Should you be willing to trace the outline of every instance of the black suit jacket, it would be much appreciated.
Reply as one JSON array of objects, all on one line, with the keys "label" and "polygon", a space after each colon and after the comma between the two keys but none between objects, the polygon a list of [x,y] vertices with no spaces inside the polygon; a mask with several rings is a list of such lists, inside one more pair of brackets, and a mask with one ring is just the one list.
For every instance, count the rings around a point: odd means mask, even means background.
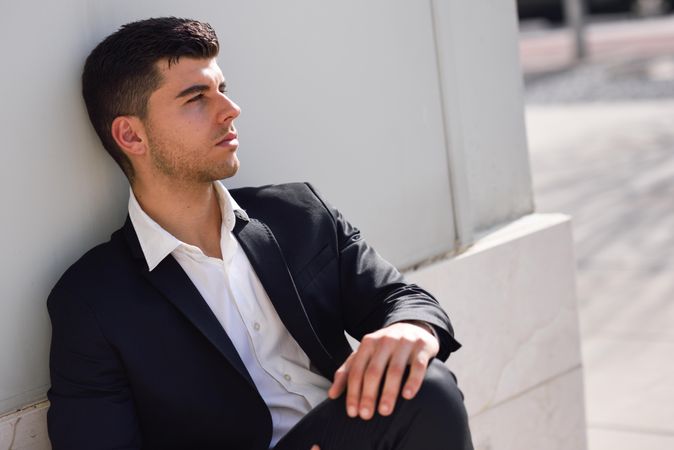
[{"label": "black suit jacket", "polygon": [[[150,273],[132,225],[127,217],[126,223],[106,242],[91,250],[66,271],[49,295],[48,306],[53,328],[50,359],[51,385],[48,395],[51,405],[48,414],[49,433],[55,450],[137,449],[268,449],[272,426],[270,414],[228,336],[179,264],[169,255]],[[343,332],[360,340],[363,335],[400,320],[422,320],[433,325],[440,338],[440,359],[445,360],[451,351],[458,349],[448,317],[432,296],[417,286],[406,283],[397,270],[379,256],[338,212],[324,202],[308,184],[292,184],[232,190],[231,194],[251,218],[247,221],[238,216],[234,233],[253,266],[285,326],[323,376],[329,379],[352,350]]]}]

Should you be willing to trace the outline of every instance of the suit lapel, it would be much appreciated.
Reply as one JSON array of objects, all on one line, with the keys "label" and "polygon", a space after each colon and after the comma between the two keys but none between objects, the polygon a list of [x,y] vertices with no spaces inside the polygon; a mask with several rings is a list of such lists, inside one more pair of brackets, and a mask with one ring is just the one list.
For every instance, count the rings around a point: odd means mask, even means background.
[{"label": "suit lapel", "polygon": [[319,339],[310,321],[297,291],[287,264],[279,246],[271,230],[262,222],[253,218],[248,219],[236,211],[237,215],[236,225],[233,232],[241,245],[256,273],[272,302],[280,318],[292,336],[300,345],[324,376],[331,377],[337,365]]},{"label": "suit lapel", "polygon": [[254,384],[237,351],[227,334],[197,289],[175,259],[169,255],[152,271],[148,270],[137,236],[129,218],[123,228],[135,259],[140,259],[141,272],[223,355],[254,388]]}]

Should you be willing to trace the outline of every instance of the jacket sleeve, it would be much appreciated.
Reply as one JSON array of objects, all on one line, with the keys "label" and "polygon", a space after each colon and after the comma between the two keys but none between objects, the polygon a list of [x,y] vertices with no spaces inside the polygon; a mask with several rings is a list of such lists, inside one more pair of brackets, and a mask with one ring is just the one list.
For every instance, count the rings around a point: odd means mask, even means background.
[{"label": "jacket sleeve", "polygon": [[455,340],[452,326],[447,315],[433,296],[417,285],[408,283],[396,268],[384,259],[362,238],[359,230],[353,226],[334,208],[322,199],[312,186],[308,185],[330,214],[334,223],[339,261],[340,294],[346,331],[359,341],[366,334],[400,321],[417,320],[430,324],[439,336],[440,350],[436,358],[445,361],[450,353],[459,349],[461,345]]},{"label": "jacket sleeve", "polygon": [[48,414],[48,430],[53,450],[96,450],[100,449],[137,450],[142,447],[137,418],[130,389],[128,385],[120,359],[101,331],[96,316],[83,299],[68,293],[57,286],[50,295],[47,304],[52,324],[52,337],[50,355],[51,389],[47,392],[50,403]]}]

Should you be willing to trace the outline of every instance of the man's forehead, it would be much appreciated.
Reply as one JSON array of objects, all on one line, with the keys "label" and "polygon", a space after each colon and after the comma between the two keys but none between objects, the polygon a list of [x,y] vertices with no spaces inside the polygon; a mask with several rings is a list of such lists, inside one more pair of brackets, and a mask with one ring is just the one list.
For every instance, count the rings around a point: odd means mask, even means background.
[{"label": "man's forehead", "polygon": [[155,64],[163,80],[162,87],[173,87],[180,88],[192,83],[213,81],[220,83],[224,81],[224,76],[215,58],[207,59],[201,59],[185,57],[181,57],[176,61],[170,61],[167,59],[162,59]]}]

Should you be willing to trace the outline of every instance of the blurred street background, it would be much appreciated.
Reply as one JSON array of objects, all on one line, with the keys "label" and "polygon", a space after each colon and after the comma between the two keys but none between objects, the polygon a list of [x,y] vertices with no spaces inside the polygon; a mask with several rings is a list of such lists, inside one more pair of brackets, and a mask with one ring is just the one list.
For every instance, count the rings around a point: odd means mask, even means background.
[{"label": "blurred street background", "polygon": [[520,20],[520,56],[524,74],[527,125],[536,203],[538,212],[565,212],[573,217],[586,399],[589,450],[674,450],[674,19],[664,2],[646,1],[626,12],[588,16],[585,30],[587,54],[583,61],[574,60],[572,33],[560,24],[536,17]]}]

